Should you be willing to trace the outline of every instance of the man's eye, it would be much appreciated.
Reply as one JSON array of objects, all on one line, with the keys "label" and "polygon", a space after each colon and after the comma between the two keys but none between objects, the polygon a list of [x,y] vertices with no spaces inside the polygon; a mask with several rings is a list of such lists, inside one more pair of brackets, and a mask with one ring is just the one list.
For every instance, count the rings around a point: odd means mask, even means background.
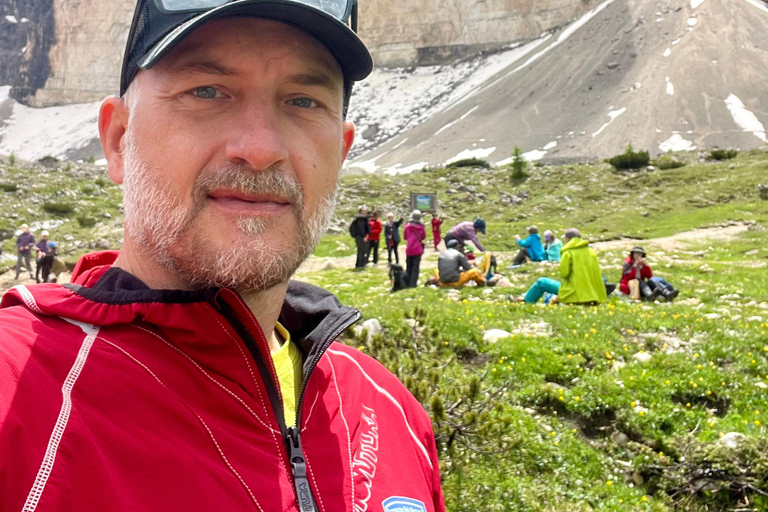
[{"label": "man's eye", "polygon": [[311,98],[301,97],[290,100],[290,104],[302,108],[311,108],[315,106],[315,102]]},{"label": "man's eye", "polygon": [[197,97],[203,99],[212,99],[216,98],[218,92],[216,88],[212,87],[199,87],[192,90],[192,94]]}]

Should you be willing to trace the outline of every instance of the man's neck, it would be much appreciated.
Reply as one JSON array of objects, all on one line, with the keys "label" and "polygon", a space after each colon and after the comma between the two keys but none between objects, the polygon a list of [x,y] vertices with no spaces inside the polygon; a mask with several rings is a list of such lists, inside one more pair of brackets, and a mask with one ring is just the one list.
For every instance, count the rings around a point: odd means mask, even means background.
[{"label": "man's neck", "polygon": [[[173,289],[190,290],[190,286],[157,261],[152,255],[144,255],[127,236],[118,257],[113,266],[120,268],[134,275],[150,288],[157,289]],[[288,286],[287,282],[264,291],[254,292],[238,291],[265,334],[271,353],[277,350],[282,346],[275,330],[284,301]]]}]

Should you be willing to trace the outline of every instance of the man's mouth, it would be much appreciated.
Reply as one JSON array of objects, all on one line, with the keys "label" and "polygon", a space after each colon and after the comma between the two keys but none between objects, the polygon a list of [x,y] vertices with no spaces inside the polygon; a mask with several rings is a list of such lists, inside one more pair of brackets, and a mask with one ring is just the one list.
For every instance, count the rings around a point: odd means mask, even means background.
[{"label": "man's mouth", "polygon": [[221,189],[217,189],[210,192],[206,198],[218,207],[225,209],[234,213],[238,212],[247,215],[252,215],[267,216],[281,214],[291,207],[291,201],[282,196],[271,194],[263,194]]}]

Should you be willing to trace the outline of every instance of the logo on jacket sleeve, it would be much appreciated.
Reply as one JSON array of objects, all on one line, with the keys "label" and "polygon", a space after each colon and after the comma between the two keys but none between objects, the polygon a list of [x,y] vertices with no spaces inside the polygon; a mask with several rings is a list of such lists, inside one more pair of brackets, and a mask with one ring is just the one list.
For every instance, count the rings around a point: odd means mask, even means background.
[{"label": "logo on jacket sleeve", "polygon": [[379,444],[378,422],[375,411],[363,404],[360,424],[362,428],[358,447],[353,460],[353,467],[352,478],[358,483],[355,502],[355,512],[368,512],[368,503],[372,494],[373,481],[376,473],[378,460],[377,455]]},{"label": "logo on jacket sleeve", "polygon": [[393,496],[384,500],[382,504],[384,512],[426,512],[426,508],[423,502],[415,499],[397,496]]}]

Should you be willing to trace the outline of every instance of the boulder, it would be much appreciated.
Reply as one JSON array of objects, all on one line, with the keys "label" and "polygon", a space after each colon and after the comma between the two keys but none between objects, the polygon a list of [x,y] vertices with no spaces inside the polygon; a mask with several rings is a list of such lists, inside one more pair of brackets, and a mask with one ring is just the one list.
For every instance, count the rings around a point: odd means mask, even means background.
[{"label": "boulder", "polygon": [[729,432],[722,436],[717,442],[719,445],[732,450],[736,450],[743,444],[746,439],[746,435],[736,432]]},{"label": "boulder", "polygon": [[652,358],[652,354],[647,352],[639,352],[633,355],[633,359],[634,359],[641,363],[648,363]]},{"label": "boulder", "polygon": [[486,331],[483,335],[483,340],[488,343],[494,343],[498,342],[498,340],[510,337],[511,333],[501,329],[493,329]]},{"label": "boulder", "polygon": [[382,333],[382,327],[378,319],[373,318],[367,320],[361,325],[355,327],[354,331],[356,335],[361,335],[364,333],[366,336],[366,340],[369,344],[374,337]]}]

